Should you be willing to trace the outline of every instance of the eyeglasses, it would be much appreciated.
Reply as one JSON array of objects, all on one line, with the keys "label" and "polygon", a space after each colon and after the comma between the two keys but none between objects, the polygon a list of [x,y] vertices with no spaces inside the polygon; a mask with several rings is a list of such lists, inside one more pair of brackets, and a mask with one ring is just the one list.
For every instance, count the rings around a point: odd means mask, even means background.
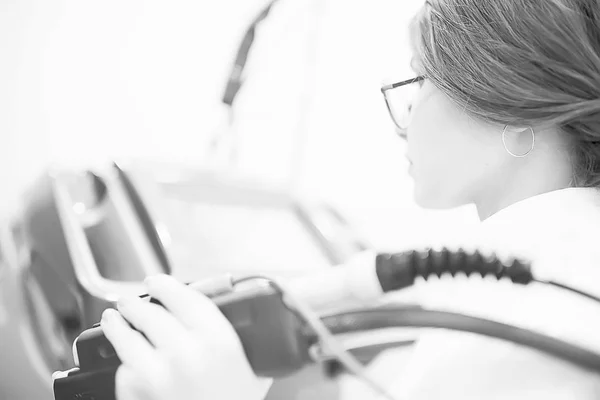
[{"label": "eyeglasses", "polygon": [[410,123],[411,116],[412,100],[422,84],[421,82],[425,79],[422,75],[421,76],[400,82],[382,86],[381,91],[385,99],[386,105],[393,122],[397,128],[403,131],[407,129]]}]

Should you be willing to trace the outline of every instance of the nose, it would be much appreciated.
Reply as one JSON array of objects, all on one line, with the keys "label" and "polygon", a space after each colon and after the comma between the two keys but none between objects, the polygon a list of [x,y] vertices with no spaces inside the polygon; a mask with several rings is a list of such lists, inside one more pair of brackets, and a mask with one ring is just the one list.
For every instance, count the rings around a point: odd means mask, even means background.
[{"label": "nose", "polygon": [[401,138],[405,140],[407,140],[407,129],[403,128],[396,127],[395,130],[396,134]]}]

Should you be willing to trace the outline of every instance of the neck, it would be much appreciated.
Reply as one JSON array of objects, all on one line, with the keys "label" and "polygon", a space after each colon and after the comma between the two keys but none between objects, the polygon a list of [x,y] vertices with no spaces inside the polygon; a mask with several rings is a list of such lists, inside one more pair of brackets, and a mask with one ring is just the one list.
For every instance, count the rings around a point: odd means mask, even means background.
[{"label": "neck", "polygon": [[554,159],[550,160],[546,159],[528,160],[515,160],[514,168],[507,168],[505,176],[494,179],[493,187],[489,187],[474,201],[480,220],[483,221],[497,212],[515,203],[537,195],[570,187],[572,180],[572,167],[568,161]]}]

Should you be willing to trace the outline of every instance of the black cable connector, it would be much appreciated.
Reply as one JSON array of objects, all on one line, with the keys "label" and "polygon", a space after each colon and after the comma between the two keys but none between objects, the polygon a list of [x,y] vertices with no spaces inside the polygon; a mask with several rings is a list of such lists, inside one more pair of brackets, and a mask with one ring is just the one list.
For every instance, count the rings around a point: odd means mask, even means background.
[{"label": "black cable connector", "polygon": [[417,276],[427,280],[433,276],[441,277],[447,274],[453,276],[462,273],[468,276],[478,274],[482,276],[495,276],[498,280],[506,278],[517,284],[530,284],[534,279],[529,263],[516,259],[504,261],[494,255],[486,256],[479,252],[468,253],[464,250],[452,251],[447,249],[437,250],[428,249],[423,251],[415,250],[392,254],[386,253],[378,254],[376,258],[376,273],[381,286],[384,292],[399,290],[413,285]]}]

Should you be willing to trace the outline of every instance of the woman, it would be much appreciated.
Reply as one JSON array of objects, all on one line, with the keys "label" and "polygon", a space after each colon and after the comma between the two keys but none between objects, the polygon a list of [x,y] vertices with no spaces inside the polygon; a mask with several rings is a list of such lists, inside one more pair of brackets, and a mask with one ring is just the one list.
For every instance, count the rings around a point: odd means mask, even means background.
[{"label": "woman", "polygon": [[[447,208],[474,203],[483,223],[474,240],[532,257],[537,271],[600,294],[600,192],[600,90],[600,6],[596,0],[429,0],[414,20],[412,32],[414,47],[413,66],[417,78],[382,88],[399,135],[407,140],[416,201],[426,208]],[[191,398],[214,399],[260,399],[265,393],[265,384],[254,377],[243,355],[233,330],[209,301],[166,276],[148,281],[149,292],[163,302],[171,312],[131,299],[119,303],[121,314],[146,333],[153,346],[126,325],[122,317],[112,309],[104,314],[102,325],[123,361],[116,380],[120,400]],[[590,399],[600,396],[600,377],[532,351],[496,341],[461,334],[441,333],[422,337],[406,372],[398,375],[399,391],[411,399],[567,398]],[[443,281],[423,286],[423,302],[462,310],[531,327],[600,350],[598,308],[584,300],[542,287],[523,288],[487,282],[450,283]]]}]

